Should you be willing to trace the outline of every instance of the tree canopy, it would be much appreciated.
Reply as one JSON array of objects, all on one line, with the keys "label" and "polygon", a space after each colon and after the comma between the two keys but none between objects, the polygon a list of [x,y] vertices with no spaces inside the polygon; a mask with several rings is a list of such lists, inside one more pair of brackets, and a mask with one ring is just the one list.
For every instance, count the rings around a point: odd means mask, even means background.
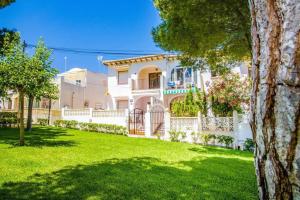
[{"label": "tree canopy", "polygon": [[5,7],[9,5],[14,2],[16,1],[14,0],[0,0],[0,9]]},{"label": "tree canopy", "polygon": [[205,58],[208,63],[215,66],[225,61],[231,60],[236,61],[250,58],[251,54],[251,42],[250,27],[251,23],[248,5],[245,0],[224,0],[220,1],[210,0],[154,0],[154,3],[158,10],[162,19],[162,23],[152,31],[154,41],[162,48],[169,51],[177,51],[191,58]]}]

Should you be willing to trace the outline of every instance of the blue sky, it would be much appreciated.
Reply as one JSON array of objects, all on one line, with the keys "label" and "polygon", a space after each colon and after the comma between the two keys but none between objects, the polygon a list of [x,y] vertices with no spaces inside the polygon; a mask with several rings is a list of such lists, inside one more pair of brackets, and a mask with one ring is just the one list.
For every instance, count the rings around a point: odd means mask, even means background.
[{"label": "blue sky", "polygon": [[[13,28],[17,29],[21,34],[22,38],[29,44],[36,44],[39,37],[43,37],[48,46],[74,48],[90,49],[135,50],[144,50],[158,52],[163,52],[154,44],[151,34],[151,30],[161,22],[157,11],[153,5],[152,0],[54,0],[16,0],[16,2],[5,8],[0,10],[0,27]],[[61,72],[64,71],[64,57],[67,56],[67,67],[82,67],[87,68],[92,71],[102,71],[104,66],[100,66],[95,55],[88,55],[59,52],[53,51],[53,66],[59,69]],[[104,60],[121,58],[125,56],[118,56],[104,55]]]}]

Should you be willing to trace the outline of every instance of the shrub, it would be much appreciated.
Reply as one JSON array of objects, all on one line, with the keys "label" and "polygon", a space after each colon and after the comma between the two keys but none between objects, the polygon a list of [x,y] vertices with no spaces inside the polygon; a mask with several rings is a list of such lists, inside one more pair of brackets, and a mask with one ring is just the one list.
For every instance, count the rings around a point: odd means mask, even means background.
[{"label": "shrub", "polygon": [[233,137],[224,135],[219,135],[221,136],[217,136],[218,142],[222,144],[226,144],[225,145],[227,148],[233,143],[234,139]]},{"label": "shrub", "polygon": [[235,110],[242,113],[242,107],[249,107],[250,97],[249,93],[250,91],[250,81],[246,79],[245,80],[241,79],[238,75],[231,73],[223,75],[216,80],[212,82],[212,84],[209,89],[208,94],[211,104],[211,108],[214,115],[227,116],[232,116],[233,111]]},{"label": "shrub", "polygon": [[254,143],[252,139],[248,138],[247,138],[244,143],[244,146],[245,150],[250,151],[252,151],[253,153],[254,149]]},{"label": "shrub", "polygon": [[204,145],[208,145],[209,141],[213,139],[216,139],[216,136],[213,134],[212,134],[205,133],[201,134],[201,139]]},{"label": "shrub", "polygon": [[88,123],[80,123],[74,120],[56,120],[54,123],[55,126],[58,127],[70,128],[83,130],[86,131],[97,132],[111,134],[123,135],[127,135],[127,128],[122,126],[109,124]]},{"label": "shrub", "polygon": [[7,127],[16,126],[18,122],[17,112],[0,112],[0,126],[3,127]]},{"label": "shrub", "polygon": [[182,131],[171,130],[169,131],[170,139],[172,142],[180,142],[182,140],[186,138],[186,133]]},{"label": "shrub", "polygon": [[46,119],[38,118],[37,121],[38,124],[42,126],[47,126],[48,124],[48,119]]},{"label": "shrub", "polygon": [[198,142],[200,137],[200,133],[198,132],[192,132],[191,134],[193,141],[193,143],[197,143]]}]

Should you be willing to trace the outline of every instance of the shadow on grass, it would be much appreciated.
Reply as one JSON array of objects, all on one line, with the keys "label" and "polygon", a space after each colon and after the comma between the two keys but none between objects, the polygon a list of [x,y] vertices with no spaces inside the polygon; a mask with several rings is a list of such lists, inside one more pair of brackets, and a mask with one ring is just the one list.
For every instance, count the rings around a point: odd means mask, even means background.
[{"label": "shadow on grass", "polygon": [[201,160],[183,161],[179,163],[171,164],[157,159],[146,157],[137,157],[128,159],[114,159],[90,165],[78,165],[73,167],[69,167],[49,174],[36,174],[23,182],[6,182],[0,188],[0,199],[4,200],[9,199],[101,199],[107,200],[114,199],[257,199],[256,190],[256,183],[252,162],[245,161],[238,159],[218,158],[214,157]]},{"label": "shadow on grass", "polygon": [[[25,146],[42,147],[49,147],[64,146],[68,147],[69,146],[74,146],[76,143],[72,140],[58,140],[58,137],[65,136],[72,136],[72,134],[66,132],[66,130],[57,128],[38,127],[34,127],[31,132],[25,132]],[[0,143],[3,143],[12,145],[12,147],[18,147],[19,145],[19,129],[15,128],[0,128]]]}]

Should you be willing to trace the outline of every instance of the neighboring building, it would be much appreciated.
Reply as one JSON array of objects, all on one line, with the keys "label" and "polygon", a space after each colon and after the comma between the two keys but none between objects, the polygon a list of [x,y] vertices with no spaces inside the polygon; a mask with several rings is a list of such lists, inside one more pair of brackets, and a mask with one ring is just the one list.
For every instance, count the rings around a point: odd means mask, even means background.
[{"label": "neighboring building", "polygon": [[[165,108],[170,108],[170,106],[175,99],[183,98],[189,87],[196,87],[200,89],[204,88],[206,91],[209,86],[209,83],[213,80],[209,72],[201,73],[198,69],[186,68],[181,67],[179,62],[174,55],[152,55],[140,57],[116,60],[104,61],[103,64],[109,67],[108,76],[108,94],[109,96],[107,109],[130,109],[139,108],[146,112],[147,104],[159,104]],[[242,76],[247,76],[248,72],[247,68],[245,64],[241,64],[241,66],[236,67],[233,71],[238,73]]]},{"label": "neighboring building", "polygon": [[89,71],[86,69],[74,68],[66,72],[59,74],[56,80],[56,82],[59,88],[60,93],[59,94],[59,100],[54,104],[53,108],[71,108],[76,109],[83,108],[106,109],[106,102],[107,82],[107,78],[105,74],[100,73],[96,73]]},{"label": "neighboring building", "polygon": [[[59,74],[54,81],[58,86],[59,90],[58,100],[52,100],[52,109],[70,108],[77,109],[83,108],[106,109],[107,78],[106,74],[92,72],[85,69],[77,68],[73,68],[66,72]],[[0,109],[12,109],[17,110],[19,102],[18,101],[18,94],[11,92],[8,94],[8,98],[2,99],[0,102]],[[35,101],[33,107],[36,108],[49,108],[49,100],[45,98],[42,98],[41,101]],[[25,100],[25,106],[29,105],[26,98]]]}]

